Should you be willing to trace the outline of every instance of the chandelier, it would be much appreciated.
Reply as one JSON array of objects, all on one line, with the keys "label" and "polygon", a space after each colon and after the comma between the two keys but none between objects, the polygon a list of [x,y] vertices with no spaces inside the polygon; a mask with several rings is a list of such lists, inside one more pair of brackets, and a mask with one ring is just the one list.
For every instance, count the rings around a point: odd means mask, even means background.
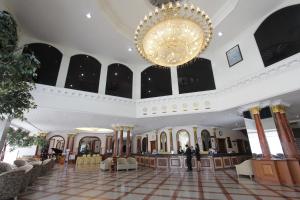
[{"label": "chandelier", "polygon": [[142,57],[153,64],[168,67],[175,67],[187,63],[197,56],[207,48],[212,36],[212,23],[207,14],[198,7],[194,6],[195,5],[185,3],[183,4],[178,1],[174,3],[170,2],[167,4],[162,4],[161,8],[156,7],[154,11],[145,16],[138,26],[135,33],[135,43],[137,50]]}]

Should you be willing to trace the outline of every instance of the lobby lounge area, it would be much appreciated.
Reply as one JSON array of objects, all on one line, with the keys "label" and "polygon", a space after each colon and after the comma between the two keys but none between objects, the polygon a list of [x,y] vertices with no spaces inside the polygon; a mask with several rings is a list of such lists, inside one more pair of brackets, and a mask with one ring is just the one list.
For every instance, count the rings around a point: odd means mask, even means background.
[{"label": "lobby lounge area", "polygon": [[0,200],[140,200],[206,199],[211,200],[300,200],[300,0],[117,0],[0,0]]}]

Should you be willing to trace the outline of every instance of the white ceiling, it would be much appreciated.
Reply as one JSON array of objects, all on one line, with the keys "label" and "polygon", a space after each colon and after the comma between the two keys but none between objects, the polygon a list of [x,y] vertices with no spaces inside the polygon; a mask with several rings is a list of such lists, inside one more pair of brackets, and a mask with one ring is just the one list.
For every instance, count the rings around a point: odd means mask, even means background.
[{"label": "white ceiling", "polygon": [[[149,65],[143,60],[139,56],[136,51],[128,52],[129,46],[134,49],[133,36],[136,27],[141,19],[150,11],[154,8],[147,0],[90,0],[86,1],[78,0],[0,0],[5,2],[10,12],[14,14],[22,30],[28,35],[43,41],[61,45],[95,55],[100,55],[126,64],[137,65]],[[215,33],[221,31],[225,34],[221,39],[215,34],[212,44],[206,53],[212,51],[238,35],[248,24],[252,23],[276,7],[276,6],[284,0],[253,0],[249,1],[237,0],[190,0],[208,13],[212,20],[215,28]],[[91,13],[92,19],[86,19],[86,13]]]}]

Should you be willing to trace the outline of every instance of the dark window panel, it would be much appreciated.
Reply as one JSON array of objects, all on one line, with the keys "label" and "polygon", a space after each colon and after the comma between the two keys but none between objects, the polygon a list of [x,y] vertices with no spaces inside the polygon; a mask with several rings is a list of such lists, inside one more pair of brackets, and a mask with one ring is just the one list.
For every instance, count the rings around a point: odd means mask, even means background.
[{"label": "dark window panel", "polygon": [[210,60],[201,58],[196,58],[191,62],[183,66],[179,66],[177,69],[179,92],[181,94],[185,93],[189,93],[203,91],[212,90],[216,89],[215,84],[214,77]]},{"label": "dark window panel", "polygon": [[243,117],[247,119],[252,119],[252,117],[250,111],[244,111],[243,113]]},{"label": "dark window panel", "polygon": [[144,70],[141,74],[141,98],[147,98],[164,96],[168,95],[172,95],[171,75],[170,68],[164,68],[156,66],[151,66]]},{"label": "dark window panel", "polygon": [[67,88],[84,91],[98,93],[99,83],[100,80],[101,64],[99,61],[94,58],[90,56],[80,54],[82,55],[75,55],[71,57],[68,72],[66,81],[65,86],[65,88]]},{"label": "dark window panel", "polygon": [[23,50],[23,54],[34,54],[36,57],[40,62],[40,68],[38,68],[37,73],[36,83],[54,86],[56,85],[56,83],[59,71],[62,58],[62,54],[59,50],[54,47],[53,46],[41,43],[33,43],[25,46]]},{"label": "dark window panel", "polygon": [[132,89],[133,73],[127,66],[120,64],[116,63],[108,66],[107,78],[106,89],[106,94],[109,95],[123,97],[128,98],[132,98]]},{"label": "dark window panel", "polygon": [[269,106],[265,107],[260,110],[260,117],[261,119],[272,118],[272,114]]},{"label": "dark window panel", "polygon": [[286,7],[275,12],[265,19],[261,25],[258,28],[254,35],[265,67],[267,67],[275,63],[293,55],[300,51],[300,4]]}]

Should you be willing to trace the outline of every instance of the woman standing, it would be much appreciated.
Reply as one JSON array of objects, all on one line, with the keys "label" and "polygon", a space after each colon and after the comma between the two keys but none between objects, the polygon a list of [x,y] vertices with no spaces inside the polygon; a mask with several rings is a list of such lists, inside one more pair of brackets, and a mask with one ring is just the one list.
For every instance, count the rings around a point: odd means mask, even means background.
[{"label": "woman standing", "polygon": [[201,159],[200,153],[200,149],[198,144],[197,142],[195,149],[195,154],[197,162],[197,170],[199,171],[200,170],[201,162],[200,157]]}]

